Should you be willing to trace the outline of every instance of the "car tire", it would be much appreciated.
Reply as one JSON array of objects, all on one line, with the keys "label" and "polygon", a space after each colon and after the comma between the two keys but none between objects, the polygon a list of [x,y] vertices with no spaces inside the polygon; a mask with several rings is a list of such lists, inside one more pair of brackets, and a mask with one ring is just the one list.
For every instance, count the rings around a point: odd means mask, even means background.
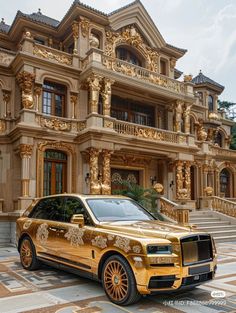
[{"label": "car tire", "polygon": [[124,258],[119,255],[113,255],[106,260],[103,267],[102,272],[102,282],[104,290],[109,299],[114,303],[118,305],[123,305],[123,306],[132,304],[137,302],[141,297],[141,296],[137,289],[136,282],[133,272],[128,262]]},{"label": "car tire", "polygon": [[21,240],[19,252],[20,252],[20,258],[22,266],[27,270],[35,270],[39,268],[40,266],[40,262],[37,258],[35,248],[33,243],[30,237],[26,236]]}]

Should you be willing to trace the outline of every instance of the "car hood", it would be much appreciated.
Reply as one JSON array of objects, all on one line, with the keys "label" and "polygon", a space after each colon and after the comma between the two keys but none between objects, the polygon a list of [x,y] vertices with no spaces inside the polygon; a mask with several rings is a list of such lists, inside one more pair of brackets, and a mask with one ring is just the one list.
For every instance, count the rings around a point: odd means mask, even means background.
[{"label": "car hood", "polygon": [[105,222],[101,224],[101,228],[109,230],[119,232],[120,235],[128,235],[147,238],[164,238],[162,239],[180,238],[187,235],[196,234],[197,232],[193,230],[190,226],[185,226],[176,225],[172,223],[164,222],[153,220],[149,221],[127,221]]}]

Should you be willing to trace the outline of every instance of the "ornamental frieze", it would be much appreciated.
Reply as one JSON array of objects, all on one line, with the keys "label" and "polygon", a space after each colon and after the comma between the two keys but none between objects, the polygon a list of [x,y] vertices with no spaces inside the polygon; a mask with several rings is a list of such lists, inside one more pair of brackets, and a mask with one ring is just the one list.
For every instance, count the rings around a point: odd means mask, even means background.
[{"label": "ornamental frieze", "polygon": [[58,53],[49,49],[48,49],[41,47],[35,46],[33,52],[33,54],[37,56],[45,59],[52,60],[65,65],[72,65],[72,57],[66,55],[62,53]]},{"label": "ornamental frieze", "polygon": [[41,117],[40,120],[40,125],[43,127],[49,128],[49,129],[57,131],[70,131],[71,129],[71,122],[66,122],[55,118],[51,119],[46,119],[48,118]]},{"label": "ornamental frieze", "polygon": [[9,54],[2,51],[0,51],[0,63],[5,65],[7,66],[11,63],[15,56]]}]

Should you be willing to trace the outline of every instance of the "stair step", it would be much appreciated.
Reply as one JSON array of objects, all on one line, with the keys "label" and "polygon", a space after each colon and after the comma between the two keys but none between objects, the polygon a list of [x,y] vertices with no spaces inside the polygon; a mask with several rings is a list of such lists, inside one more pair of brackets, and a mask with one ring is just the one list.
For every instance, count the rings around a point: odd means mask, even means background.
[{"label": "stair step", "polygon": [[229,224],[231,225],[227,225],[219,226],[220,225],[216,226],[208,226],[198,227],[197,225],[197,229],[202,230],[212,230],[217,229],[215,230],[224,229],[229,229],[227,228],[232,229],[236,229],[236,225],[235,225]]},{"label": "stair step", "polygon": [[228,230],[220,231],[206,231],[209,233],[213,235],[219,235],[217,234],[222,235],[236,235],[236,229],[232,230]]},{"label": "stair step", "polygon": [[221,226],[226,225],[230,225],[230,222],[228,221],[217,221],[212,222],[206,222],[192,223],[195,224],[198,228],[198,226],[202,227],[200,226],[209,226],[207,225],[212,226],[217,226],[217,225]]},{"label": "stair step", "polygon": [[236,235],[229,235],[227,236],[213,236],[214,240],[217,242],[235,242],[236,240]]},{"label": "stair step", "polygon": [[199,217],[197,218],[193,217],[195,218],[190,217],[190,221],[194,222],[193,221],[199,222],[197,221],[201,222],[202,221],[220,221],[220,218],[212,217],[206,217],[208,218],[204,217]]}]

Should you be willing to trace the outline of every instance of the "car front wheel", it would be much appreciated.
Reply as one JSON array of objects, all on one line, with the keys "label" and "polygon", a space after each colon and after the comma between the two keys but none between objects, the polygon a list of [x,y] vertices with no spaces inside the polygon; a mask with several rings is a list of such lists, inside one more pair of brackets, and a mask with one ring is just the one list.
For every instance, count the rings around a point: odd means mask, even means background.
[{"label": "car front wheel", "polygon": [[34,270],[38,268],[39,268],[40,264],[36,256],[35,248],[33,244],[31,239],[28,237],[24,237],[21,242],[19,251],[20,253],[20,257],[21,263],[24,268],[28,270]]},{"label": "car front wheel", "polygon": [[120,305],[127,305],[132,304],[138,301],[141,296],[138,291],[136,285],[136,281],[132,270],[128,262],[122,257],[118,255],[115,255],[108,258],[105,262],[102,273],[102,279],[103,287],[109,299],[114,303]]}]

